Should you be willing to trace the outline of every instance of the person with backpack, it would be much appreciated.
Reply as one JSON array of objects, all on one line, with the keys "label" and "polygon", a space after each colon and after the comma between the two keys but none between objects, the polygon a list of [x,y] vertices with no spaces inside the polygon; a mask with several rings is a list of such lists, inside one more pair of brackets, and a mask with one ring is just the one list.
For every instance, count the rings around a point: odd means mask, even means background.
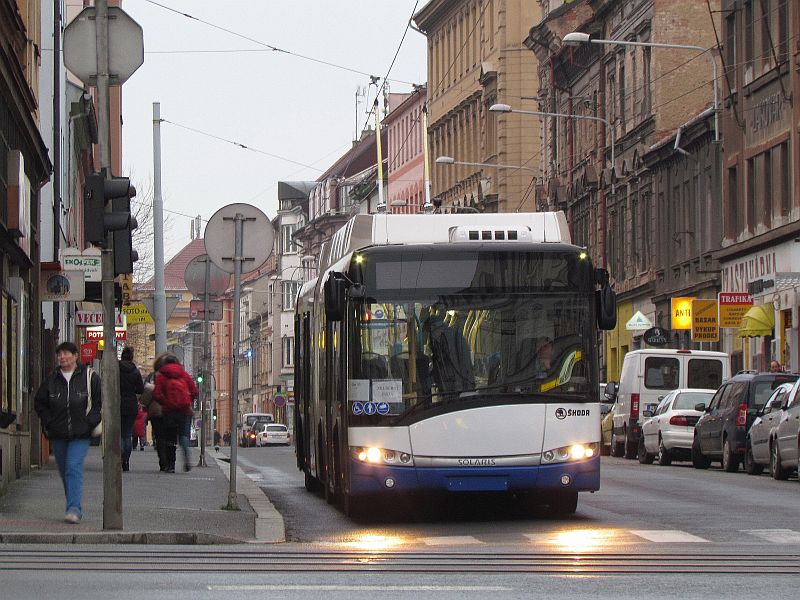
[{"label": "person with backpack", "polygon": [[144,392],[144,382],[138,368],[133,361],[134,352],[132,347],[127,346],[122,351],[119,369],[120,405],[122,449],[122,471],[129,471],[129,463],[133,445],[133,429],[139,410],[138,396]]},{"label": "person with backpack", "polygon": [[176,448],[179,437],[184,456],[184,471],[191,471],[188,441],[188,428],[193,414],[192,405],[193,399],[199,397],[199,391],[191,376],[183,369],[178,358],[173,355],[166,355],[155,379],[155,387],[153,393],[153,399],[161,405],[163,417],[162,425],[166,447],[167,472],[174,473]]},{"label": "person with backpack", "polygon": [[83,517],[82,506],[83,466],[90,444],[91,437],[98,435],[101,418],[101,378],[87,366],[78,361],[78,348],[73,342],[62,342],[56,349],[59,367],[45,378],[35,395],[34,408],[41,421],[42,430],[51,443],[66,497],[65,521],[77,525]]}]

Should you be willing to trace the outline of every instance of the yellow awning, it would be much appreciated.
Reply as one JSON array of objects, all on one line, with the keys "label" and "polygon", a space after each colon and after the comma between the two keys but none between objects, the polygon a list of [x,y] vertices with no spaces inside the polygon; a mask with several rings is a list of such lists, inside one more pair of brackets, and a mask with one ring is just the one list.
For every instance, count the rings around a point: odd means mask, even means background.
[{"label": "yellow awning", "polygon": [[738,337],[759,337],[772,335],[774,326],[774,309],[771,304],[752,306],[743,317],[740,328],[738,332]]}]

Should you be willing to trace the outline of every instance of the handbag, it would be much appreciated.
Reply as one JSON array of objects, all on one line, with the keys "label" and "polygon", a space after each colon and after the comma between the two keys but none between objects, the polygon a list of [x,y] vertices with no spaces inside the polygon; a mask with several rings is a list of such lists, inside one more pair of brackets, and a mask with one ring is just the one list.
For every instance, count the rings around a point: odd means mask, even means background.
[{"label": "handbag", "polygon": [[[88,396],[87,409],[86,413],[87,415],[91,412],[93,400],[92,399],[92,392],[91,379],[93,371],[90,367],[87,367],[87,388]],[[102,421],[95,426],[91,433],[91,437],[97,438],[102,436]]]}]

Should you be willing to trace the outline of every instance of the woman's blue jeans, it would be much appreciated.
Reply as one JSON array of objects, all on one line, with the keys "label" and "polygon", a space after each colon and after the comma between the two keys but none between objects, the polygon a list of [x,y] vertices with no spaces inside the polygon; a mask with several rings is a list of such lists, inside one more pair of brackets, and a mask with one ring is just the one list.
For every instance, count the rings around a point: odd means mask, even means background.
[{"label": "woman's blue jeans", "polygon": [[88,438],[66,440],[58,439],[51,441],[54,454],[64,488],[66,499],[66,512],[75,512],[82,518],[82,505],[83,467],[90,443]]}]

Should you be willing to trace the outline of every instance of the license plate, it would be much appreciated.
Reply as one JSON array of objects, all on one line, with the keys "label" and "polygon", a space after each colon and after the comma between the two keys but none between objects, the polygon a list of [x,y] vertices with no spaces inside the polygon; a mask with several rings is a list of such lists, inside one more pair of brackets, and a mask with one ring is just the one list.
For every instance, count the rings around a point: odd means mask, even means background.
[{"label": "license plate", "polygon": [[658,405],[657,403],[654,404],[652,403],[648,404],[647,404],[645,409],[654,413]]}]

